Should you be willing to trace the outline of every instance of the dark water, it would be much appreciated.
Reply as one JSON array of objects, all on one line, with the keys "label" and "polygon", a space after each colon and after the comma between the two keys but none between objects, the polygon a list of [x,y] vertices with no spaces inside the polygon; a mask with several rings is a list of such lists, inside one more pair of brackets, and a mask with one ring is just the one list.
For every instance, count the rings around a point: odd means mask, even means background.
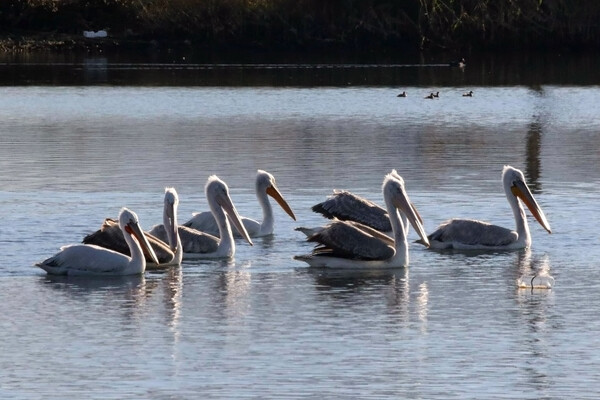
[{"label": "dark water", "polygon": [[458,58],[444,54],[418,55],[404,54],[310,54],[296,53],[290,54],[254,53],[214,54],[199,52],[184,54],[172,52],[145,54],[131,54],[123,52],[119,54],[34,54],[0,55],[0,85],[70,85],[201,86],[236,87],[277,86],[312,87],[319,86],[350,87],[359,86],[395,86],[440,87],[469,85],[475,87],[524,85],[536,89],[543,84],[566,85],[597,85],[600,80],[597,54],[572,54],[567,52],[471,55],[467,57],[467,69],[449,68],[449,62]]},{"label": "dark water", "polygon": [[[0,398],[383,398],[596,398],[600,394],[598,334],[600,240],[596,231],[599,213],[600,93],[593,59],[559,57],[556,65],[548,62],[550,57],[514,64],[505,59],[474,59],[464,71],[440,66],[417,67],[414,60],[392,65],[245,65],[173,65],[104,60],[55,62],[12,60],[0,65],[0,219],[0,247],[5,255],[0,265]],[[312,249],[293,227],[324,223],[310,208],[336,188],[348,189],[381,203],[381,181],[393,167],[405,178],[408,193],[422,215],[427,232],[449,217],[474,217],[513,228],[512,215],[500,185],[500,172],[505,163],[523,170],[554,231],[550,236],[530,218],[533,243],[531,251],[488,253],[437,253],[411,244],[409,268],[387,271],[327,271],[310,269],[291,258]],[[240,214],[260,218],[252,182],[257,168],[270,171],[299,219],[295,223],[277,208],[275,236],[256,240],[254,247],[239,243],[234,261],[189,261],[165,273],[103,280],[50,278],[32,264],[56,252],[61,245],[77,242],[124,205],[136,210],[144,227],[160,222],[164,186],[175,185],[181,197],[180,220],[207,208],[202,189],[210,173],[226,180]],[[545,270],[556,279],[553,290],[518,289],[516,280]],[[440,90],[439,100],[422,99],[430,92]],[[467,89],[476,92],[472,98],[461,97]],[[405,89],[410,97],[395,97]]]}]

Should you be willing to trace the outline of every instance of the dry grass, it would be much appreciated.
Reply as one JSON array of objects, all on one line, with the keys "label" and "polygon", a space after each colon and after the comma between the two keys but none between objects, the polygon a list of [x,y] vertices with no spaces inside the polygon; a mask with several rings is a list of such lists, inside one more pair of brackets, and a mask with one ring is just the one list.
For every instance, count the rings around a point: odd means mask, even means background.
[{"label": "dry grass", "polygon": [[334,43],[342,46],[353,47],[385,45],[389,46],[466,48],[471,47],[530,47],[566,45],[595,46],[600,45],[600,2],[595,0],[326,0],[65,0],[1,0],[0,5],[0,28],[7,34],[18,32],[48,32],[62,34],[74,34],[87,29],[109,29],[113,37],[138,37],[144,39],[187,40],[206,45],[215,45],[309,46],[319,43]]}]

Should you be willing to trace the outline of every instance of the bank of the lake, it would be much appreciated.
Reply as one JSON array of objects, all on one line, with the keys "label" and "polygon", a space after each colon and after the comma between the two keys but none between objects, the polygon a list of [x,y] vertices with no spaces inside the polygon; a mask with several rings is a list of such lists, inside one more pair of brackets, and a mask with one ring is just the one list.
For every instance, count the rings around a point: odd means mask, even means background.
[{"label": "bank of the lake", "polygon": [[[333,2],[274,0],[263,1],[239,0],[194,2],[190,0],[141,2],[130,0],[92,0],[83,2],[40,0],[7,0],[0,3],[0,51],[27,51],[36,49],[102,51],[123,48],[147,49],[189,47],[210,49],[325,50],[417,51],[422,50],[443,50],[463,54],[470,51],[493,50],[597,50],[600,45],[600,27],[597,23],[600,12],[600,3],[590,0],[576,2],[558,1],[516,1],[503,0],[489,3],[482,0],[443,1],[439,0],[401,1],[355,1]],[[91,40],[83,37],[83,31],[107,31],[107,38]]]}]

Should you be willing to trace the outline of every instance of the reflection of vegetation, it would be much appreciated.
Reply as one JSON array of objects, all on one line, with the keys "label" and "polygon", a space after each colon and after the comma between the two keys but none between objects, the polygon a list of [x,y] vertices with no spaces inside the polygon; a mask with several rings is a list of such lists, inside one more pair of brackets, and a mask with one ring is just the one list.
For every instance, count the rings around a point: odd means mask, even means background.
[{"label": "reflection of vegetation", "polygon": [[80,34],[82,30],[110,29],[112,38],[187,40],[194,43],[215,45],[304,46],[335,44],[346,47],[377,46],[400,46],[408,48],[431,47],[453,47],[458,48],[490,46],[505,47],[551,47],[563,45],[586,47],[600,44],[600,26],[596,22],[600,13],[600,3],[596,0],[401,0],[188,0],[2,0],[0,4],[0,23],[5,35],[29,35],[35,32],[58,34]]}]

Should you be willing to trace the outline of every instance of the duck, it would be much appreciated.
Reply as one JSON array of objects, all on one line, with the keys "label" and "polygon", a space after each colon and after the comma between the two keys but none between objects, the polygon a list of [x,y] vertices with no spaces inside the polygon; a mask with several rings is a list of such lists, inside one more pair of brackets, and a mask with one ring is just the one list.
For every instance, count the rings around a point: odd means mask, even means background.
[{"label": "duck", "polygon": [[450,67],[456,67],[463,68],[467,65],[466,64],[465,58],[461,58],[460,60],[456,61],[451,61],[449,64]]}]

